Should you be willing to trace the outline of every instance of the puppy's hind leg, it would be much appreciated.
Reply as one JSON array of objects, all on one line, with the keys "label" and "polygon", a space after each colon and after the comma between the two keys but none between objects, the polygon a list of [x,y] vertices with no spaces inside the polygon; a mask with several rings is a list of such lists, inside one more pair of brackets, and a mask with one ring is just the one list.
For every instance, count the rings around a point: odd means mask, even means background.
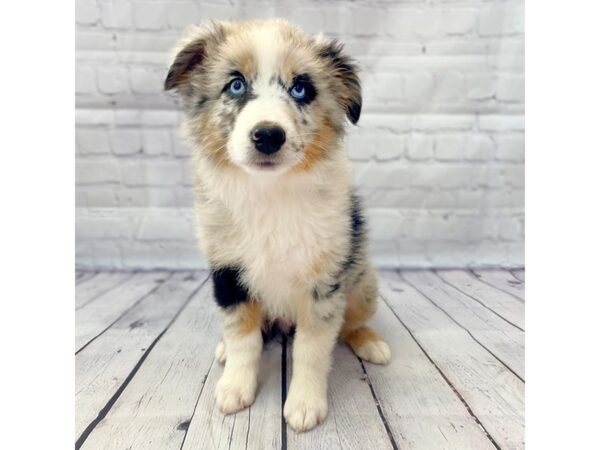
[{"label": "puppy's hind leg", "polygon": [[362,277],[348,296],[344,322],[340,335],[343,341],[349,345],[357,356],[366,361],[377,364],[388,364],[391,358],[391,352],[387,343],[373,330],[364,324],[375,314],[378,290],[376,274],[373,268],[368,267]]}]

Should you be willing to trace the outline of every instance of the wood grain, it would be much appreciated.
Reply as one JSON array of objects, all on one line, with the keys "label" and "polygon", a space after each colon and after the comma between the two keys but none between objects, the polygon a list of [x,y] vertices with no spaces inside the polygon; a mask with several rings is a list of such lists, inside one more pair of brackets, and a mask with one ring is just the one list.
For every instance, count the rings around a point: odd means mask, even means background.
[{"label": "wood grain", "polygon": [[431,271],[407,271],[402,273],[402,278],[414,287],[449,317],[470,333],[472,337],[476,340],[498,359],[513,371],[523,380],[525,375],[525,365],[524,332],[502,319],[491,311],[457,289],[449,285]]},{"label": "wood grain", "polygon": [[75,281],[76,285],[78,285],[84,282],[89,280],[94,277],[98,274],[98,272],[92,271],[77,271],[76,274]]},{"label": "wood grain", "polygon": [[404,281],[396,274],[382,274],[381,293],[399,320],[455,390],[499,447],[504,448],[524,448],[524,383],[471,337],[467,332],[453,321],[413,287]]},{"label": "wood grain", "polygon": [[489,308],[509,322],[524,330],[525,326],[525,306],[523,301],[477,279],[473,274],[466,271],[458,270],[438,270],[436,272],[444,281],[468,295],[476,301]]},{"label": "wood grain", "polygon": [[111,290],[103,294],[94,301],[77,310],[75,314],[76,323],[75,344],[77,351],[81,350],[84,346],[101,333],[129,309],[160,286],[170,275],[163,273],[139,273],[128,279],[115,290]]},{"label": "wood grain", "polygon": [[107,273],[101,273],[88,280],[76,285],[75,308],[79,309],[112,289],[116,289],[119,285],[132,277],[133,273],[119,272],[111,272]]},{"label": "wood grain", "polygon": [[[141,360],[157,337],[163,332],[191,294],[199,288],[206,276],[201,277],[191,274],[181,273],[175,275],[133,308],[114,324],[105,333],[76,355],[76,393],[75,397],[76,407],[76,433],[78,438],[119,390]],[[189,341],[187,337],[180,342],[182,347],[191,346],[194,341]],[[153,414],[161,414],[161,410],[156,410]]]},{"label": "wood grain", "polygon": [[389,366],[380,366],[364,363],[367,372],[398,447],[402,449],[420,449],[424,450],[444,448],[467,449],[494,449],[493,445],[450,386],[419,347],[386,304],[382,302],[372,322],[373,327],[389,342],[392,352],[392,360]]},{"label": "wood grain", "polygon": [[476,277],[482,281],[522,300],[525,300],[525,285],[523,281],[517,278],[508,270],[496,270],[489,269],[485,270],[474,270],[473,272]]}]

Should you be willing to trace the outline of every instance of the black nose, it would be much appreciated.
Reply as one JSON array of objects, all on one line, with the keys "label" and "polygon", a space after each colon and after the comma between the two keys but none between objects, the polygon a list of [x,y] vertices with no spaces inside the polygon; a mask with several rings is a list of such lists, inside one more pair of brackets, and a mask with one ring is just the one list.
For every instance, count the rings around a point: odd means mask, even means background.
[{"label": "black nose", "polygon": [[284,130],[280,126],[270,123],[260,123],[251,132],[251,138],[254,143],[256,149],[260,152],[269,155],[275,153],[281,148],[285,141],[286,137]]}]

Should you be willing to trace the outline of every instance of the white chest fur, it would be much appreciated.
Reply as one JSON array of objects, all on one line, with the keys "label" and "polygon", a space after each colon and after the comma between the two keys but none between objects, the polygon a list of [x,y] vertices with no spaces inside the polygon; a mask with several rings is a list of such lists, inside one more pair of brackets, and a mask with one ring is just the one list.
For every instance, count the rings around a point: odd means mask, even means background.
[{"label": "white chest fur", "polygon": [[314,286],[314,268],[326,253],[344,255],[348,241],[348,206],[350,191],[350,175],[347,162],[343,158],[331,167],[322,167],[320,171],[301,175],[283,175],[276,179],[257,179],[257,175],[212,173],[206,176],[202,166],[201,190],[203,194],[198,202],[198,233],[201,246],[213,263],[225,265],[243,265],[246,282],[254,294],[258,295],[268,313],[274,318],[295,319],[294,303],[298,298],[309,294]]}]

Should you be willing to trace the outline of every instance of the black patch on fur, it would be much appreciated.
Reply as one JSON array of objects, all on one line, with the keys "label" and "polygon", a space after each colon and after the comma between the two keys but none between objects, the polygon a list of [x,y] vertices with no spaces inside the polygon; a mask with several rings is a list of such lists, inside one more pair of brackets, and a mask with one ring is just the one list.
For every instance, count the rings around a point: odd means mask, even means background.
[{"label": "black patch on fur", "polygon": [[329,290],[327,295],[329,296],[333,294],[339,290],[341,285],[339,282],[336,283],[330,286],[330,290]]},{"label": "black patch on fur", "polygon": [[357,123],[360,117],[362,106],[361,104],[354,101],[352,101],[347,109],[347,114],[353,124]]},{"label": "black patch on fur", "polygon": [[346,55],[343,50],[343,44],[335,40],[334,39],[319,51],[320,57],[330,61],[333,67],[333,75],[341,81],[346,89],[342,96],[341,100],[345,106],[348,119],[355,125],[359,120],[362,107],[362,98],[360,81],[357,74],[358,70],[355,61]]},{"label": "black patch on fur", "polygon": [[333,284],[328,286],[328,289],[323,296],[321,293],[318,286],[314,288],[313,289],[312,294],[313,300],[317,302],[323,300],[324,300],[329,298],[341,288],[341,282],[337,282]]},{"label": "black patch on fur", "polygon": [[342,267],[342,273],[350,269],[356,261],[357,256],[363,242],[366,224],[359,198],[354,194],[352,193],[350,214],[351,218],[351,239],[349,255],[348,256]]},{"label": "black patch on fur", "polygon": [[220,24],[214,21],[205,27],[202,33],[195,39],[187,44],[176,56],[169,70],[164,83],[164,89],[167,91],[173,89],[180,89],[187,85],[191,73],[197,66],[201,66],[205,59],[207,47],[216,46],[226,38],[226,29]]},{"label": "black patch on fur", "polygon": [[225,267],[212,271],[213,286],[215,299],[218,305],[223,308],[231,307],[249,300],[248,290],[242,284],[240,280],[240,269],[233,267]]},{"label": "black patch on fur", "polygon": [[309,74],[301,74],[294,77],[292,84],[289,90],[290,96],[292,88],[296,85],[302,86],[305,90],[305,97],[301,99],[292,98],[298,105],[303,106],[310,104],[317,96],[317,91]]}]

